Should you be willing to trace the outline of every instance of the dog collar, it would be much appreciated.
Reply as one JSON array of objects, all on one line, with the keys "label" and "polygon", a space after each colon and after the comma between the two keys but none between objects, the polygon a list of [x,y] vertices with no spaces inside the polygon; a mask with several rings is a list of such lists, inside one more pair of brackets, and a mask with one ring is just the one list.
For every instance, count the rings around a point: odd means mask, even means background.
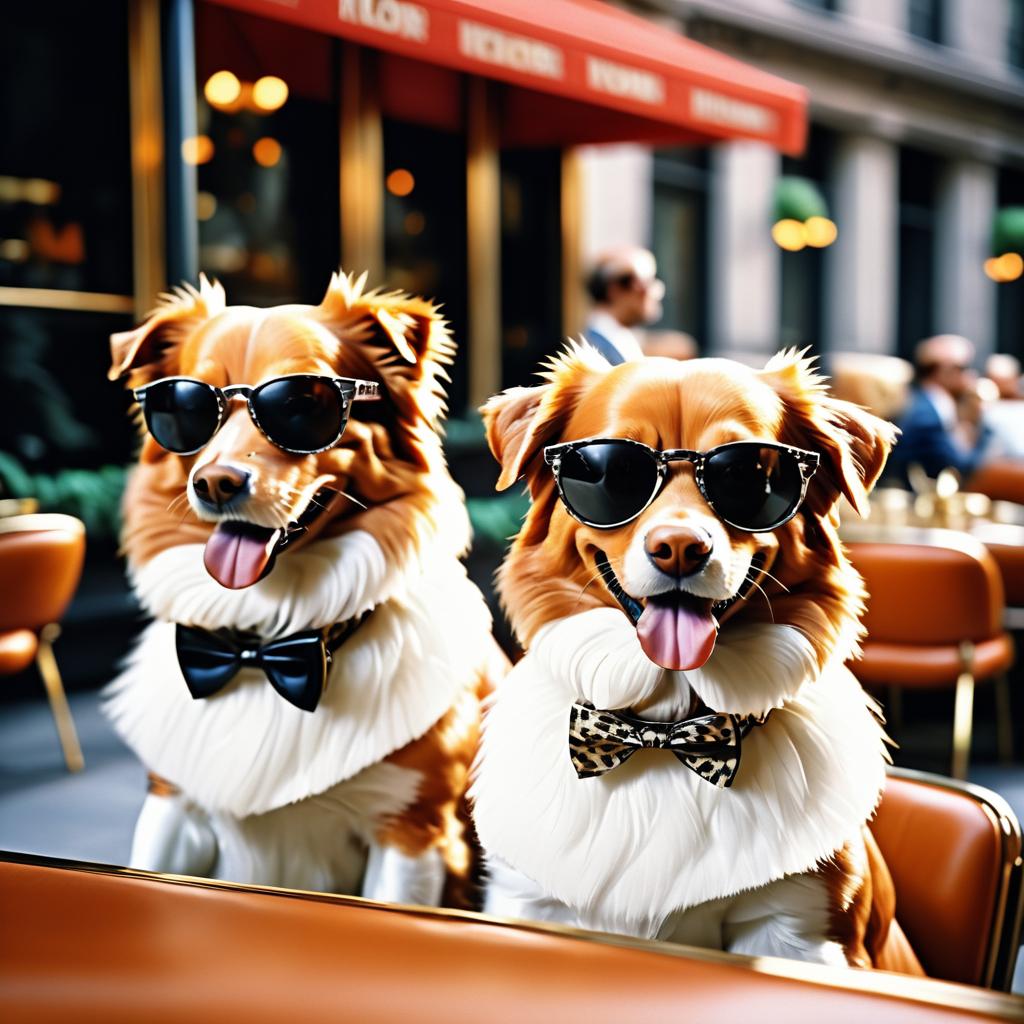
[{"label": "dog collar", "polygon": [[640,749],[669,749],[679,761],[696,774],[718,788],[730,787],[739,768],[742,739],[756,726],[763,725],[769,715],[738,716],[709,711],[677,722],[657,722],[644,720],[620,711],[598,710],[588,703],[574,703],[570,711],[569,740],[570,757],[579,779],[594,777],[615,769]]},{"label": "dog collar", "polygon": [[193,699],[203,699],[214,696],[228,685],[241,668],[260,668],[276,692],[290,703],[304,711],[315,711],[326,687],[333,652],[349,639],[371,613],[365,612],[360,616],[325,628],[306,630],[264,642],[257,637],[228,630],[212,631],[176,623],[175,644],[179,666]]}]

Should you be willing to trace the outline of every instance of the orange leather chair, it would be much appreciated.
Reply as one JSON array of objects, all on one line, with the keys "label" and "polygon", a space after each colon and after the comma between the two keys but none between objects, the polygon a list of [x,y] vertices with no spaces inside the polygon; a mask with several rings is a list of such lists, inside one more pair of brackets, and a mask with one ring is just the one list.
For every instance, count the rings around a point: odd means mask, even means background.
[{"label": "orange leather chair", "polygon": [[861,541],[846,544],[850,558],[864,579],[869,594],[864,621],[867,632],[861,659],[850,662],[850,668],[866,688],[912,688],[955,687],[952,776],[965,779],[971,742],[975,679],[997,679],[998,722],[1000,751],[1008,759],[1012,742],[1007,675],[1014,658],[1012,640],[1003,627],[1004,595],[999,569],[983,545],[967,535],[949,530],[906,530],[900,542]]},{"label": "orange leather chair", "polygon": [[1004,615],[1004,623],[1007,628],[1013,630],[1024,630],[1024,544],[1000,542],[997,528],[979,537],[995,561],[1000,571],[1004,589],[1006,608]]},{"label": "orange leather chair", "polygon": [[1024,505],[1024,464],[1017,460],[1004,459],[991,462],[983,466],[971,476],[963,490],[984,494],[994,501],[1006,501]]},{"label": "orange leather chair", "polygon": [[933,775],[892,768],[871,829],[894,880],[897,920],[928,976],[1009,991],[1020,942],[1022,911],[1022,834],[1014,813],[1002,798],[987,789]]},{"label": "orange leather chair", "polygon": [[59,633],[58,622],[69,604],[80,579],[85,551],[85,529],[80,521],[70,516],[55,514],[33,514],[0,519],[0,675],[18,673],[35,661],[45,686],[67,766],[70,771],[81,770],[84,762],[52,646]]},{"label": "orange leather chair", "polygon": [[215,1020],[220,1024],[358,1021],[367,1024],[518,1024],[522,1022],[732,1020],[783,1021],[793,1024],[967,1024],[974,1021],[1022,1020],[1024,1002],[1019,997],[928,979],[738,955],[442,910],[376,904],[356,898],[303,893],[157,875],[8,854],[0,856],[0,902],[14,927],[0,928],[0,1014],[5,1022],[85,1020],[105,1022]]}]

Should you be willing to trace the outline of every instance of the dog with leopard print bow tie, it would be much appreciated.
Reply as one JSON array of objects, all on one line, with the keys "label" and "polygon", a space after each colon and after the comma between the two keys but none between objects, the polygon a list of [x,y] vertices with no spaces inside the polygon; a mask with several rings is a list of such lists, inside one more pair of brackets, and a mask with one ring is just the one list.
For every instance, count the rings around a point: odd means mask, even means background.
[{"label": "dog with leopard print bow tie", "polygon": [[839,498],[862,510],[895,438],[891,425],[831,396],[809,362],[794,353],[780,353],[760,373],[720,358],[684,362],[653,358],[612,368],[588,347],[571,346],[549,365],[541,386],[508,390],[483,407],[489,445],[501,465],[499,489],[525,479],[532,505],[499,574],[500,595],[526,654],[499,686],[486,717],[471,793],[475,823],[488,861],[486,911],[758,955],[788,956],[823,963],[921,971],[895,921],[892,881],[866,826],[884,786],[886,740],[874,704],[843,665],[857,647],[864,588],[837,540]]}]

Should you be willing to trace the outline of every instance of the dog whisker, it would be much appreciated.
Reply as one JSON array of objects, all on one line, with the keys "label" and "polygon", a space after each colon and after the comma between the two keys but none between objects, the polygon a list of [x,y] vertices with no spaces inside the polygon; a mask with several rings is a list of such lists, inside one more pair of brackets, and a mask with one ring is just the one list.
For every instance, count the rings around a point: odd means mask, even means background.
[{"label": "dog whisker", "polygon": [[166,507],[166,512],[173,512],[176,505],[181,502],[188,502],[188,496],[186,492],[182,492],[170,501]]},{"label": "dog whisker", "polygon": [[587,590],[595,582],[601,577],[601,573],[598,569],[590,578],[581,589],[573,609],[573,613],[577,609]]},{"label": "dog whisker", "polygon": [[774,613],[769,597],[758,581],[748,575],[744,578],[748,582],[762,594],[768,606],[773,623],[775,622]]},{"label": "dog whisker", "polygon": [[368,506],[350,494],[344,491],[339,491],[340,494],[351,501],[358,506],[364,510],[368,510]]},{"label": "dog whisker", "polygon": [[761,569],[760,572],[762,576],[770,579],[783,589],[786,593],[790,593],[790,589],[783,584],[779,579],[766,570]]}]

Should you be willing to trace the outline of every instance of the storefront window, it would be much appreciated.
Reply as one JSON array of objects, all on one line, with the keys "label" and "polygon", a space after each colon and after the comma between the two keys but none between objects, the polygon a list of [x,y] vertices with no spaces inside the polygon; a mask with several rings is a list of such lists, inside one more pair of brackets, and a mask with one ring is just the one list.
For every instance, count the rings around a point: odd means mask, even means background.
[{"label": "storefront window", "polygon": [[[782,250],[781,256],[780,346],[809,348],[820,353],[824,331],[824,291],[825,265],[828,249],[806,245],[798,250]],[[805,153],[800,159],[783,157],[782,174],[803,177],[815,183],[821,191],[829,208],[833,207],[830,184],[831,172],[831,158],[834,147],[834,136],[826,128],[812,124]]]},{"label": "storefront window", "polygon": [[[996,301],[997,351],[1011,354],[1024,359],[1024,275],[1011,281],[1004,281],[996,285]],[[1024,207],[1024,172],[1004,167],[999,171],[997,209],[1005,207]]]},{"label": "storefront window", "polygon": [[561,155],[555,150],[505,150],[501,155],[502,365],[502,387],[536,383],[534,376],[543,360],[562,348],[562,285],[560,211],[561,189]]},{"label": "storefront window", "polygon": [[907,11],[907,26],[910,34],[920,39],[935,43],[941,43],[943,39],[943,7],[942,0],[909,0]]},{"label": "storefront window", "polygon": [[58,16],[49,5],[16,4],[5,6],[0,44],[0,139],[0,286],[132,294],[132,242],[128,86],[128,29],[125,3],[99,5],[60,5]]},{"label": "storefront window", "polygon": [[458,346],[455,363],[450,369],[449,410],[457,416],[466,408],[467,396],[466,155],[464,136],[423,125],[385,119],[384,126],[385,220],[385,281],[388,286],[433,299],[440,304]]},{"label": "storefront window", "polygon": [[215,5],[200,4],[196,10],[197,134],[184,142],[180,158],[197,166],[200,269],[223,282],[231,302],[266,306],[289,301],[318,302],[339,262],[340,238],[338,167],[339,82],[338,45],[334,39],[288,25],[234,12]]},{"label": "storefront window", "polygon": [[934,289],[936,213],[936,159],[934,155],[910,148],[900,150],[899,193],[899,255],[898,302],[898,355],[911,359],[917,342],[934,333]]},{"label": "storefront window", "polygon": [[[132,328],[132,316],[69,311],[0,307],[0,437],[4,438],[0,450],[15,460],[22,471],[33,474],[125,464],[131,459],[136,442],[127,413],[129,396],[122,384],[106,380],[110,362],[109,334]],[[6,463],[0,466],[0,482],[5,478]]]},{"label": "storefront window", "polygon": [[655,156],[654,175],[653,245],[658,264],[658,273],[665,283],[662,318],[654,330],[682,331],[692,336],[701,348],[705,345],[708,334],[707,270],[708,160],[706,151],[678,149],[659,151]]}]

